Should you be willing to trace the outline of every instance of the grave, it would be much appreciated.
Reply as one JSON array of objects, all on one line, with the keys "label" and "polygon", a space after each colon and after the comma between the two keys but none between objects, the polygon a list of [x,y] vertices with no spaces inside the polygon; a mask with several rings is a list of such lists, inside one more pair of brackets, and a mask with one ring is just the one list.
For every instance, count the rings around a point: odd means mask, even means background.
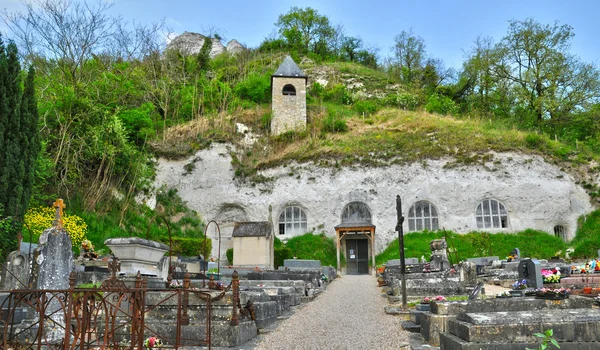
[{"label": "grave", "polygon": [[[69,281],[68,277],[73,270],[73,261],[72,244],[70,236],[63,226],[62,216],[62,212],[65,207],[62,199],[58,199],[53,205],[56,209],[55,219],[52,226],[44,231],[40,236],[38,246],[34,254],[36,263],[34,274],[36,281],[35,285],[37,290],[64,290],[69,289]],[[61,303],[54,297],[47,305],[45,311],[46,316],[44,319],[44,337],[48,344],[56,344],[63,341],[64,335],[64,327],[65,323],[64,314]]]},{"label": "grave", "polygon": [[441,271],[450,269],[450,264],[447,255],[447,245],[446,241],[443,237],[442,239],[434,240],[430,243],[430,249],[432,253],[430,260],[431,268],[432,271]]},{"label": "grave", "polygon": [[321,262],[318,260],[293,259],[285,259],[283,268],[294,269],[320,269],[321,267]]},{"label": "grave", "polygon": [[[421,328],[421,334],[428,344],[434,346],[439,346],[443,341],[441,338],[441,333],[448,333],[451,328],[450,323],[456,319],[458,315],[468,313],[478,313],[490,319],[514,314],[513,323],[519,323],[518,312],[534,314],[539,311],[550,310],[557,310],[557,315],[567,310],[578,309],[588,311],[592,308],[592,299],[572,295],[569,299],[557,300],[537,299],[533,297],[513,298],[500,299],[496,298],[481,299],[477,299],[465,301],[448,301],[438,302],[434,301],[430,303],[431,312],[423,312],[419,315]],[[480,349],[475,347],[470,348],[453,347],[447,344],[442,344],[442,349],[459,349],[463,350]],[[530,334],[542,331],[541,329],[537,329]],[[553,319],[548,319],[546,323],[551,323]],[[507,349],[517,349],[522,350],[524,347]]]},{"label": "grave", "polygon": [[541,273],[541,266],[540,262],[536,259],[526,259],[520,261],[518,269],[519,276],[519,280],[526,280],[528,288],[538,289],[543,287],[543,277]]},{"label": "grave", "polygon": [[165,253],[169,251],[169,247],[161,243],[136,237],[130,237],[126,238],[117,238],[107,239],[104,243],[113,253],[118,258],[121,263],[121,275],[135,276],[139,270],[142,276],[151,277],[155,277],[160,276],[161,272],[159,270],[158,265]]},{"label": "grave", "polygon": [[25,289],[29,287],[30,270],[30,265],[29,256],[18,250],[10,253],[7,257],[5,267],[2,271],[0,290]]}]

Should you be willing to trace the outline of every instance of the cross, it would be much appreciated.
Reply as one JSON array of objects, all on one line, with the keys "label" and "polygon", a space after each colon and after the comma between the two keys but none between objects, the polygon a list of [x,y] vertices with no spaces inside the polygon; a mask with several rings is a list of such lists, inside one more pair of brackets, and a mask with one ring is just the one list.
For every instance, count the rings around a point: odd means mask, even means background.
[{"label": "cross", "polygon": [[116,279],[116,275],[117,271],[120,271],[120,264],[117,257],[113,257],[112,262],[111,260],[108,264],[109,271],[110,269],[112,274],[111,278]]},{"label": "cross", "polygon": [[62,228],[63,226],[63,222],[62,218],[63,214],[63,210],[66,206],[61,198],[59,198],[53,203],[53,207],[56,208],[56,212],[54,225],[58,227],[58,228]]}]

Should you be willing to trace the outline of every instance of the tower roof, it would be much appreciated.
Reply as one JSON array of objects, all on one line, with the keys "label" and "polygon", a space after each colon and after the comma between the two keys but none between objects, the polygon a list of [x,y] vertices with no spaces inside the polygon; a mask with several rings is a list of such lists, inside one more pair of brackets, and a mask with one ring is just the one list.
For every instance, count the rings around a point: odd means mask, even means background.
[{"label": "tower roof", "polygon": [[303,78],[307,79],[307,75],[299,68],[292,58],[288,55],[284,60],[277,70],[271,77],[294,77]]}]

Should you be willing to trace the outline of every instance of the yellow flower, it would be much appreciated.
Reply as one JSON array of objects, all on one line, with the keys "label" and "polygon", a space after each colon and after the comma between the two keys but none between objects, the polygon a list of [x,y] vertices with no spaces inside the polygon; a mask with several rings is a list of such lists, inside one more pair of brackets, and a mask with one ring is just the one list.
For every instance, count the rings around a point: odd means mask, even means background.
[{"label": "yellow flower", "polygon": [[[50,207],[43,207],[41,206],[37,208],[30,208],[25,215],[26,229],[31,230],[32,238],[32,242],[37,242],[43,231],[51,227],[55,217],[55,210]],[[87,233],[87,225],[81,217],[74,215],[63,214],[63,226],[71,238],[73,246],[79,246],[84,239]],[[27,233],[24,237],[28,238]]]}]

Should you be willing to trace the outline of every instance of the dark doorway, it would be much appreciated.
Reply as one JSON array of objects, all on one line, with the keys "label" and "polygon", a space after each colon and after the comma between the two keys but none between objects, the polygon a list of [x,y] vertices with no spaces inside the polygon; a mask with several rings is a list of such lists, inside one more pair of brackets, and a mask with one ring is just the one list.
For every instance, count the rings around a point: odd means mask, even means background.
[{"label": "dark doorway", "polygon": [[346,250],[347,270],[347,274],[352,275],[365,274],[369,274],[368,267],[368,239],[351,239],[346,241]]}]

